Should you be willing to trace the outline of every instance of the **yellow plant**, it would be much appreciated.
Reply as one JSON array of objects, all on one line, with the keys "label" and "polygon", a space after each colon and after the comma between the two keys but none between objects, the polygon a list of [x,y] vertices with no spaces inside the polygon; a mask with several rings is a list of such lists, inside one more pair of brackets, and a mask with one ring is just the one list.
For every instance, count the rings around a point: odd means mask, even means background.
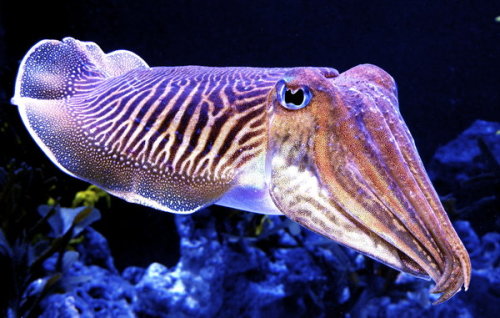
[{"label": "yellow plant", "polygon": [[97,202],[102,198],[104,198],[108,207],[110,207],[111,199],[110,195],[103,190],[98,187],[94,185],[90,185],[86,190],[77,192],[73,200],[72,206],[74,207],[81,206],[94,207]]}]

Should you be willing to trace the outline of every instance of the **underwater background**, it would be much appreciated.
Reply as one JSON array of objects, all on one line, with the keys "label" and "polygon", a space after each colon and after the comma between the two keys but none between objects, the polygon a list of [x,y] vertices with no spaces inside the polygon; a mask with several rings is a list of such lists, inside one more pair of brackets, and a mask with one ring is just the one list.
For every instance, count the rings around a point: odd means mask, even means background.
[{"label": "underwater background", "polygon": [[[0,317],[399,317],[496,317],[500,308],[500,5],[498,1],[166,1],[57,1],[26,4],[20,1],[0,1]],[[385,69],[398,83],[400,109],[437,190],[456,229],[470,253],[473,269],[470,289],[435,307],[430,304],[436,297],[428,294],[433,283],[407,276],[300,227],[282,217],[257,215],[214,205],[192,215],[178,216],[126,203],[59,171],[39,149],[21,122],[16,107],[10,104],[18,65],[29,48],[41,39],[61,39],[67,36],[96,43],[106,52],[124,48],[140,55],[150,66],[200,65],[215,66],[331,66],[342,72],[360,63],[372,63]]]}]

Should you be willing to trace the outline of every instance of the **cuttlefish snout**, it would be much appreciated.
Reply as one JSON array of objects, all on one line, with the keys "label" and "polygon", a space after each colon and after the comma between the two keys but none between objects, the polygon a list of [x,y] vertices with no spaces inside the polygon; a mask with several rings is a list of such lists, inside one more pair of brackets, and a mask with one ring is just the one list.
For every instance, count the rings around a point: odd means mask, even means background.
[{"label": "cuttlefish snout", "polygon": [[[269,97],[270,108],[269,139],[267,162],[271,196],[277,207],[292,219],[314,231],[359,251],[399,270],[423,277],[431,277],[436,283],[433,292],[442,294],[437,303],[447,300],[463,287],[468,288],[471,268],[468,254],[452,226],[425,171],[407,127],[399,113],[395,80],[380,68],[370,65],[360,65],[335,77],[310,69],[296,69],[287,74]],[[299,92],[308,96],[307,104],[300,107],[288,107],[279,100],[280,90],[291,96]]]}]

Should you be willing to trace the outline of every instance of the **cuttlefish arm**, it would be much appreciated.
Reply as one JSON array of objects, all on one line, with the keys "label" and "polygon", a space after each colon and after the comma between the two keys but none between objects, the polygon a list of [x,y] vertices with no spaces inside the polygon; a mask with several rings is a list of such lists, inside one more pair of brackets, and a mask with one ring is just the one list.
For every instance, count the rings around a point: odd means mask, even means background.
[{"label": "cuttlefish arm", "polygon": [[464,286],[468,288],[471,268],[468,254],[452,226],[424,169],[411,136],[399,112],[394,81],[386,72],[372,65],[360,65],[334,78],[329,78],[314,70],[300,69],[289,72],[284,81],[278,83],[276,90],[309,91],[312,96],[309,104],[299,109],[291,109],[283,106],[279,99],[271,98],[268,154],[267,152],[272,197],[279,209],[294,221],[402,271],[418,276],[429,276],[437,283],[433,291],[442,294],[438,303],[450,298]]},{"label": "cuttlefish arm", "polygon": [[428,178],[409,132],[399,112],[395,82],[386,72],[372,65],[360,65],[341,74],[330,68],[271,68],[149,67],[138,55],[122,50],[106,54],[95,44],[67,38],[62,41],[47,40],[39,42],[28,52],[21,63],[12,102],[17,105],[24,123],[37,143],[54,163],[67,173],[95,184],[123,199],[173,213],[191,213],[213,203],[259,213],[283,214],[309,229],[359,251],[398,270],[422,277],[430,277],[437,283],[433,292],[442,293],[438,303],[449,299],[463,287],[468,288],[471,268],[468,254],[452,226]]}]

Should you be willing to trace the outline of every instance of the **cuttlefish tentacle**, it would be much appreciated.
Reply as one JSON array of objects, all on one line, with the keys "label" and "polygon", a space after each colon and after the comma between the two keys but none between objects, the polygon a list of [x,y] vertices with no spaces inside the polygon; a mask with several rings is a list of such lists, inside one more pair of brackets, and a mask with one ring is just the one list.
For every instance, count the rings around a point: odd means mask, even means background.
[{"label": "cuttlefish tentacle", "polygon": [[397,109],[392,109],[391,103],[380,102],[379,105],[383,106],[383,112],[386,116],[391,113],[398,117],[394,121],[388,120],[390,130],[395,138],[400,149],[406,166],[410,171],[409,175],[414,177],[409,180],[405,180],[399,179],[401,188],[407,189],[411,188],[402,186],[412,184],[412,187],[420,189],[420,195],[413,195],[410,192],[409,196],[414,206],[426,206],[426,209],[434,211],[434,214],[422,214],[426,227],[432,230],[432,235],[448,237],[447,241],[435,240],[445,255],[445,266],[444,272],[434,289],[434,293],[446,290],[454,290],[457,286],[454,287],[446,286],[446,283],[454,283],[459,285],[463,285],[467,291],[470,281],[470,275],[466,275],[471,272],[469,257],[461,241],[452,226],[447,216],[429,179],[421,161],[417,154],[417,150],[406,125],[398,125],[394,123],[398,120],[402,122],[402,117]]},{"label": "cuttlefish tentacle", "polygon": [[[382,162],[386,162],[397,188],[401,189],[408,200],[410,205],[423,211],[435,211],[436,213],[413,213],[412,218],[419,222],[419,226],[427,237],[429,242],[433,243],[431,248],[427,247],[443,272],[434,291],[450,289],[443,284],[448,280],[468,287],[468,275],[460,276],[457,272],[462,267],[463,274],[470,273],[470,264],[468,256],[461,242],[450,223],[426,174],[406,125],[398,123],[404,123],[398,110],[395,93],[389,94],[386,90],[392,86],[395,91],[395,86],[392,80],[385,72],[373,67],[369,68],[364,68],[355,68],[345,73],[346,82],[343,86],[342,92],[349,92],[348,88],[355,84],[359,87],[365,87],[367,91],[374,91],[371,97],[381,112],[373,111],[364,112],[364,116],[367,130],[372,132],[372,136],[377,139],[374,144],[386,148],[379,152]],[[401,210],[396,215],[403,216],[405,211],[412,211],[406,208]],[[411,233],[417,233],[416,225],[411,229]],[[404,225],[412,224],[407,220],[403,220]],[[440,240],[439,237],[447,237],[447,240]],[[377,83],[377,79],[381,84],[375,85],[369,83]],[[451,269],[455,269],[455,273],[451,273]],[[342,100],[349,100],[345,96]],[[392,195],[398,192],[393,190]],[[435,250],[438,243],[439,249]]]},{"label": "cuttlefish tentacle", "polygon": [[[442,239],[446,234],[436,225],[438,220],[425,214],[432,210],[405,159],[408,147],[414,147],[412,139],[391,130],[391,126],[405,126],[398,112],[394,81],[385,72],[373,66],[363,65],[350,70],[331,81],[309,69],[300,70],[286,76],[291,79],[287,84],[292,90],[305,85],[312,87],[315,96],[311,105],[301,113],[284,110],[276,102],[271,118],[268,156],[272,167],[271,180],[273,198],[282,211],[291,218],[316,231],[370,255],[374,252],[374,247],[361,243],[367,240],[358,239],[359,246],[352,240],[352,227],[348,233],[341,233],[334,227],[347,228],[348,219],[359,228],[373,232],[384,241],[378,247],[389,244],[396,247],[406,256],[390,251],[396,259],[375,257],[394,267],[416,274],[428,273],[435,281],[452,278],[456,285],[451,293],[444,294],[440,301],[450,298],[463,282],[462,277],[452,277],[448,270],[451,264],[459,270],[463,265],[470,272],[468,258],[464,259],[465,265],[458,264],[449,247]],[[329,192],[324,196],[333,199],[330,212],[318,202],[324,191]],[[290,191],[301,192],[301,197],[290,198]],[[290,147],[277,147],[281,140],[286,140]],[[322,213],[313,209],[324,211],[323,220],[319,217]],[[380,250],[377,255],[389,252]]]},{"label": "cuttlefish tentacle", "polygon": [[282,214],[312,230],[397,269],[424,278],[431,277],[436,283],[433,292],[443,293],[438,302],[447,300],[469,283],[471,268],[468,254],[452,226],[425,171],[412,138],[399,112],[395,82],[386,72],[372,65],[361,65],[340,74],[334,69],[319,67],[289,68],[270,68],[150,67],[134,53],[122,50],[106,54],[95,44],[67,38],[62,41],[45,40],[38,43],[27,53],[21,64],[12,101],[18,106],[24,123],[38,144],[55,164],[71,175],[96,184],[120,198],[173,213],[190,213],[213,203],[259,213]]}]

